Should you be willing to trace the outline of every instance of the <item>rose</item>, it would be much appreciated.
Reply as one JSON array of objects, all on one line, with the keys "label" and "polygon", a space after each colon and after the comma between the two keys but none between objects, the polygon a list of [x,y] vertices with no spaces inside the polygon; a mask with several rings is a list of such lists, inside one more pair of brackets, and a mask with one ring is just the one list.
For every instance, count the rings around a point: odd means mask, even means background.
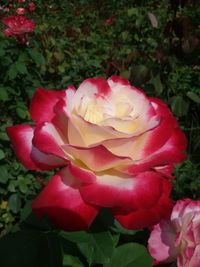
[{"label": "rose", "polygon": [[154,98],[149,98],[141,91],[133,86],[125,79],[114,75],[106,81],[102,78],[93,78],[85,80],[76,91],[71,85],[67,90],[56,91],[52,90],[38,89],[33,97],[30,107],[30,115],[34,122],[34,126],[24,125],[11,126],[7,130],[17,155],[26,168],[36,170],[46,170],[63,166],[67,166],[52,178],[47,186],[34,201],[32,207],[39,218],[46,213],[56,225],[67,230],[74,230],[86,228],[93,220],[101,207],[110,207],[116,219],[126,228],[135,229],[155,224],[162,218],[169,215],[172,205],[169,196],[171,189],[171,174],[175,163],[182,161],[185,157],[183,152],[186,144],[185,137],[178,127],[177,122],[168,108],[162,101]]},{"label": "rose", "polygon": [[30,33],[34,31],[35,25],[33,21],[34,20],[28,19],[24,16],[18,16],[12,15],[8,17],[7,17],[2,20],[3,24],[7,26],[8,28],[4,30],[4,34],[7,36],[15,36],[22,35],[25,33]]},{"label": "rose", "polygon": [[172,211],[171,216],[169,220],[163,220],[158,224],[154,226],[149,239],[149,251],[151,255],[155,258],[157,262],[161,262],[165,263],[175,261],[177,257],[177,263],[178,267],[199,267],[200,263],[200,201],[196,201],[189,199],[185,199],[177,201],[177,202]]}]

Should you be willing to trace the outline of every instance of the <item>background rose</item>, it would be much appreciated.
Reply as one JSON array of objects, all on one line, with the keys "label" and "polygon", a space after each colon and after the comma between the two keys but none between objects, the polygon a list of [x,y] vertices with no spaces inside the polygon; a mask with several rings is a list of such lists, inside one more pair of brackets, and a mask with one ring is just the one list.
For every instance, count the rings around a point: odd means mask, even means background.
[{"label": "background rose", "polygon": [[77,91],[71,86],[66,90],[58,91],[50,91],[43,89],[38,89],[33,97],[30,108],[30,113],[35,125],[19,125],[7,128],[8,133],[11,139],[16,153],[21,161],[27,168],[35,170],[46,170],[67,165],[69,166],[54,176],[47,186],[33,203],[32,207],[39,217],[47,213],[55,224],[67,230],[83,229],[92,222],[100,207],[110,207],[116,219],[125,227],[135,229],[155,224],[163,217],[168,216],[171,210],[171,203],[169,196],[171,189],[171,174],[175,163],[180,162],[185,158],[184,151],[186,144],[185,137],[178,127],[176,120],[167,107],[161,100],[149,98],[141,91],[130,85],[128,81],[117,76],[113,76],[106,81],[102,78],[94,78],[85,80],[79,87]]},{"label": "background rose", "polygon": [[4,30],[4,34],[7,36],[21,35],[25,33],[29,33],[34,31],[35,25],[33,20],[32,19],[28,19],[24,16],[20,16],[10,15],[10,16],[5,18],[2,20],[3,24],[7,26],[8,28]]},{"label": "background rose", "polygon": [[149,251],[152,256],[159,262],[169,262],[177,260],[178,267],[198,267],[200,264],[200,201],[195,201],[187,199],[177,201],[177,202],[173,209],[170,220],[162,221],[158,224],[153,227],[149,241]]}]

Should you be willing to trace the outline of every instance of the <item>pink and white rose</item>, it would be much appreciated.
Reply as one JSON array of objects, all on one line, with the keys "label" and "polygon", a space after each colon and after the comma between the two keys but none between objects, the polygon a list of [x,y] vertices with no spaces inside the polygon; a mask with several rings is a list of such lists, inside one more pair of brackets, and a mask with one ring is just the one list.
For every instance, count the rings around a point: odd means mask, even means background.
[{"label": "pink and white rose", "polygon": [[177,202],[172,211],[171,216],[169,220],[161,220],[161,222],[153,227],[148,243],[149,252],[155,259],[158,263],[166,263],[174,261],[177,259],[177,267],[200,267],[200,201],[195,201],[190,199],[186,199],[177,201]]},{"label": "pink and white rose", "polygon": [[60,227],[69,230],[83,229],[91,224],[101,207],[109,207],[118,221],[126,228],[135,229],[146,227],[157,223],[160,219],[169,215],[173,206],[169,196],[171,191],[171,175],[175,164],[184,160],[185,156],[184,152],[186,145],[185,137],[179,128],[176,120],[166,105],[159,99],[146,97],[145,93],[131,85],[127,80],[117,76],[113,76],[106,80],[100,77],[87,79],[81,83],[77,90],[71,85],[65,90],[58,91],[39,88],[34,94],[30,107],[30,115],[35,124],[31,125],[18,125],[10,127],[7,130],[17,156],[26,168],[34,170],[47,170],[60,167],[65,167],[53,177],[47,186],[33,202],[32,207],[39,217],[47,213],[54,223]]}]

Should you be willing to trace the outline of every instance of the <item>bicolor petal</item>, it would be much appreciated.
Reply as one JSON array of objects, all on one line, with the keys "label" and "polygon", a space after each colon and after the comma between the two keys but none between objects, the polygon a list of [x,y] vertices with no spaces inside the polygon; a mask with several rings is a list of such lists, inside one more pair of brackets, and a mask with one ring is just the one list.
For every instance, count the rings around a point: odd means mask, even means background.
[{"label": "bicolor petal", "polygon": [[58,227],[67,231],[75,231],[84,230],[88,228],[96,216],[98,212],[98,208],[92,205],[86,203],[82,198],[79,192],[79,183],[74,178],[67,168],[64,168],[52,178],[47,185],[32,203],[32,207],[34,212],[39,219],[44,215],[48,215],[51,221]]},{"label": "bicolor petal", "polygon": [[9,136],[13,145],[14,150],[17,156],[21,162],[27,169],[34,170],[48,170],[54,168],[55,168],[66,165],[66,161],[65,161],[58,157],[44,153],[39,150],[32,144],[32,140],[34,135],[34,129],[32,126],[28,125],[17,125],[15,126],[11,126],[6,129]]},{"label": "bicolor petal", "polygon": [[33,96],[33,97],[30,104],[30,109],[29,109],[32,120],[36,122],[37,123],[39,123],[47,121],[51,121],[55,114],[54,111],[54,107],[55,105],[60,99],[61,98],[65,96],[65,91],[63,90],[58,91],[54,90],[47,90],[42,88],[38,88]]},{"label": "bicolor petal", "polygon": [[81,194],[84,200],[92,204],[98,205],[104,207],[119,207],[123,208],[126,212],[130,212],[136,210],[147,210],[157,205],[157,203],[163,194],[168,198],[171,190],[171,183],[164,178],[159,174],[155,172],[147,172],[141,173],[135,176],[130,176],[111,170],[106,172],[96,173],[96,180],[93,182],[87,184],[83,184],[80,189]]}]

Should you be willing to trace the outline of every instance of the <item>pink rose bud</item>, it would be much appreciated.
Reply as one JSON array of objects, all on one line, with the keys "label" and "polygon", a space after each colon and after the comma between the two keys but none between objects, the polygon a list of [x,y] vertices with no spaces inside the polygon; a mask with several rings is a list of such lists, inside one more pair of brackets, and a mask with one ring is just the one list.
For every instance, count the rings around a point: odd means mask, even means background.
[{"label": "pink rose bud", "polygon": [[27,43],[27,40],[25,36],[23,35],[17,35],[17,40],[18,38],[19,43],[23,45]]},{"label": "pink rose bud", "polygon": [[31,12],[35,10],[36,8],[35,3],[34,2],[30,2],[28,5],[29,12],[30,10]]},{"label": "pink rose bud", "polygon": [[20,4],[25,2],[27,0],[18,0],[18,4],[19,2]]}]

